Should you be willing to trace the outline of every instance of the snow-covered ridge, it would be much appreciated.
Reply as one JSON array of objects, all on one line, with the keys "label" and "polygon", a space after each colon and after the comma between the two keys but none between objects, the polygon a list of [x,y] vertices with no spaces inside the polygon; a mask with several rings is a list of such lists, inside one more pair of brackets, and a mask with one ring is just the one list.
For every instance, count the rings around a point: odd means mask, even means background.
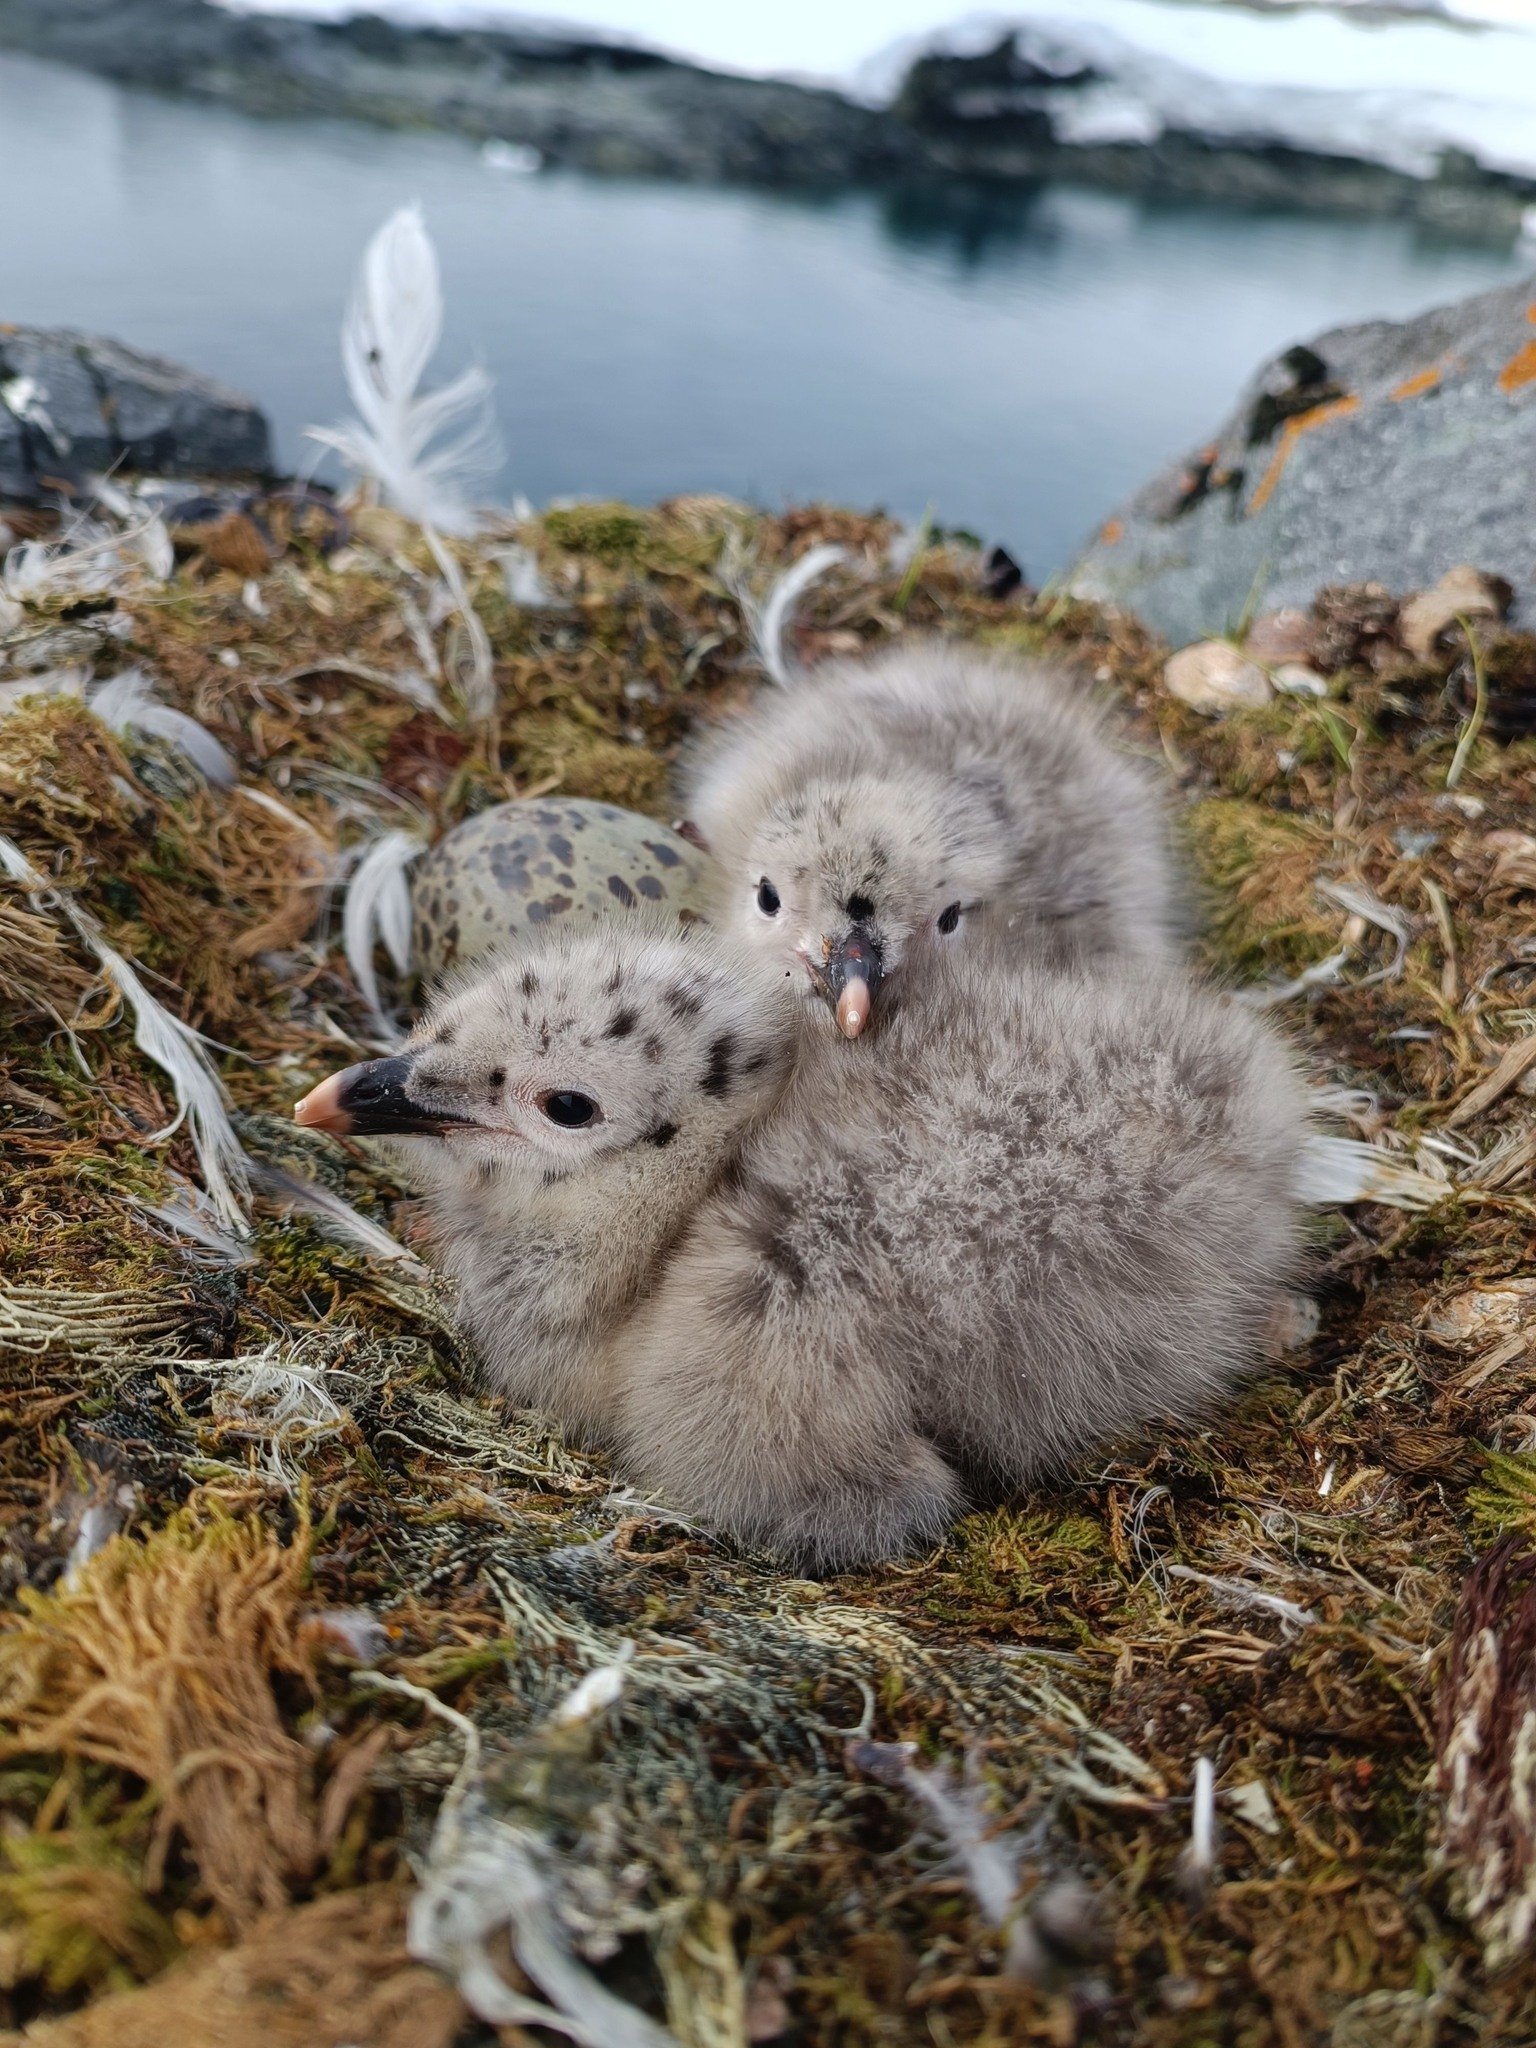
[{"label": "snow-covered ridge", "polygon": [[[912,61],[925,54],[979,55],[1013,32],[1022,55],[1042,71],[1065,77],[1091,67],[1093,83],[1030,88],[1015,95],[1018,111],[1043,110],[1063,145],[1149,144],[1171,130],[1241,147],[1280,143],[1318,156],[1370,160],[1419,179],[1433,176],[1445,150],[1462,151],[1488,170],[1536,177],[1536,0],[1337,0],[1318,5],[1243,4],[1243,0],[1048,0],[944,23],[945,0],[800,0],[712,0],[584,0],[524,7],[515,0],[218,0],[231,11],[335,21],[371,12],[411,27],[500,28],[653,48],[726,70],[837,77],[855,97],[876,105],[891,101]],[[915,30],[858,64],[852,52],[903,26]]]},{"label": "snow-covered ridge", "polygon": [[1279,144],[1318,155],[1370,160],[1417,178],[1434,176],[1445,150],[1462,151],[1489,170],[1536,176],[1536,7],[1523,4],[1525,26],[1492,27],[1471,19],[1472,9],[1492,10],[1497,0],[1459,0],[1465,20],[1436,15],[1390,18],[1350,7],[1301,6],[1285,11],[1183,0],[1049,0],[1047,4],[971,16],[935,35],[897,43],[865,67],[857,84],[868,98],[889,99],[915,60],[925,54],[981,55],[1010,33],[1027,62],[1064,81],[1091,68],[1093,82],[1025,89],[1016,102],[1046,111],[1058,140],[1066,144],[1150,143],[1172,130],[1238,146]]}]

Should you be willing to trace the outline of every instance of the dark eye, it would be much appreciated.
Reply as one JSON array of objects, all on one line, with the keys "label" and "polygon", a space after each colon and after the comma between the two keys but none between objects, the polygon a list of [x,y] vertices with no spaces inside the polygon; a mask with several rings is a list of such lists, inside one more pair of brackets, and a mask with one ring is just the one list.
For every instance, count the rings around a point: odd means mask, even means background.
[{"label": "dark eye", "polygon": [[958,926],[961,916],[961,904],[957,902],[947,907],[937,918],[937,928],[940,933],[948,935],[954,932]]},{"label": "dark eye", "polygon": [[854,894],[848,898],[845,906],[848,916],[855,921],[866,921],[874,915],[874,906],[872,900],[861,894]]},{"label": "dark eye", "polygon": [[777,917],[781,907],[781,900],[777,890],[767,877],[760,879],[756,895],[757,908],[767,917]]},{"label": "dark eye", "polygon": [[542,1096],[539,1106],[549,1121],[563,1128],[579,1128],[590,1124],[599,1118],[600,1112],[597,1103],[587,1095],[573,1091],[554,1091]]}]

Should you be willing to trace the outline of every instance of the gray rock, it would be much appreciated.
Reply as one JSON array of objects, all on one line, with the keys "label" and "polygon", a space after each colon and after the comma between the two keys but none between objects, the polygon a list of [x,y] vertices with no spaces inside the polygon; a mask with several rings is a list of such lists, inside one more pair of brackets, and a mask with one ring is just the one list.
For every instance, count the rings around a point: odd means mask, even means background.
[{"label": "gray rock", "polygon": [[0,402],[0,501],[22,499],[30,496],[34,487],[34,474],[30,461],[27,430],[4,405]]},{"label": "gray rock", "polygon": [[104,411],[129,467],[158,474],[215,476],[265,473],[271,466],[270,434],[264,416],[249,400],[208,378],[166,360],[135,352],[110,339],[88,343],[89,368],[100,388]]},{"label": "gray rock", "polygon": [[76,475],[109,467],[118,448],[103,410],[100,391],[88,368],[76,336],[67,332],[17,328],[0,338],[0,357],[7,375],[0,387],[0,398],[30,431],[33,464],[42,471],[53,457],[55,474]]},{"label": "gray rock", "polygon": [[1070,573],[1075,592],[1132,609],[1176,645],[1230,629],[1259,598],[1267,609],[1306,605],[1324,584],[1375,581],[1398,593],[1424,589],[1458,564],[1470,563],[1509,580],[1527,617],[1536,612],[1536,491],[1536,285],[1521,283],[1449,305],[1403,323],[1377,322],[1333,331],[1264,365],[1206,448],[1167,469],[1109,519]]},{"label": "gray rock", "polygon": [[0,326],[0,497],[29,501],[51,488],[111,469],[210,478],[263,475],[272,469],[271,435],[262,412],[241,395],[173,362],[75,331]]}]

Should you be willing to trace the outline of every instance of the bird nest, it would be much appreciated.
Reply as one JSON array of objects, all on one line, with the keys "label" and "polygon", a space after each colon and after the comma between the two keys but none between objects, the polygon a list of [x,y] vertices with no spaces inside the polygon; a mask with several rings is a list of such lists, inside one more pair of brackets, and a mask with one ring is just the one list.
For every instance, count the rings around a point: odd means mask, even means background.
[{"label": "bird nest", "polygon": [[[273,500],[175,536],[175,558],[36,582],[1,606],[0,830],[30,874],[0,882],[0,1526],[0,2021],[36,2043],[375,2043],[398,2048],[572,2037],[598,2044],[1069,2042],[1359,2048],[1531,2038],[1526,1951],[1536,1910],[1535,1308],[1536,1076],[1536,742],[1498,732],[1473,621],[1415,657],[1381,593],[1329,592],[1311,624],[1327,691],[1202,718],[1161,687],[1161,652],[1132,621],[1007,584],[966,540],[817,509],[772,519],[696,498],[652,511],[578,506],[434,556],[403,521]],[[1139,744],[1167,764],[1204,894],[1210,971],[1265,993],[1344,1119],[1405,1168],[1395,1205],[1321,1212],[1311,1262],[1321,1325],[1208,1428],[1130,1446],[1015,1504],[968,1515],[930,1555],[814,1584],[708,1539],[533,1417],[480,1395],[444,1289],[410,1254],[411,1206],[370,1158],[292,1131],[293,1098],[366,1045],[371,1025],[339,950],[333,883],[352,847],[401,823],[440,829],[499,799],[555,789],[665,812],[668,756],[693,719],[752,687],[740,596],[826,540],[848,552],[801,608],[801,658],[934,630],[1061,658],[1128,707]],[[204,1039],[253,1168],[249,1236],[197,1199],[203,1161],[123,975]],[[223,748],[231,773],[210,783],[168,736],[97,715],[92,690],[128,664]],[[1536,648],[1498,628],[1499,703],[1514,701]]]}]

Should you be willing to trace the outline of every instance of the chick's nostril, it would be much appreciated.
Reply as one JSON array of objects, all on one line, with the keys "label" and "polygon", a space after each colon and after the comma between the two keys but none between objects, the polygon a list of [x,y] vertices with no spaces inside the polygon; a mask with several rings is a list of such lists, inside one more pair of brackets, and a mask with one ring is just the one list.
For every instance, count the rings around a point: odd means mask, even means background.
[{"label": "chick's nostril", "polygon": [[351,1070],[351,1079],[343,1078],[342,1097],[346,1107],[354,1111],[370,1108],[398,1099],[411,1072],[411,1062],[401,1058],[366,1063]]},{"label": "chick's nostril", "polygon": [[872,987],[878,983],[882,972],[882,949],[878,941],[869,934],[854,927],[839,941],[828,943],[825,954],[827,978],[835,994],[851,979],[866,980]]}]

